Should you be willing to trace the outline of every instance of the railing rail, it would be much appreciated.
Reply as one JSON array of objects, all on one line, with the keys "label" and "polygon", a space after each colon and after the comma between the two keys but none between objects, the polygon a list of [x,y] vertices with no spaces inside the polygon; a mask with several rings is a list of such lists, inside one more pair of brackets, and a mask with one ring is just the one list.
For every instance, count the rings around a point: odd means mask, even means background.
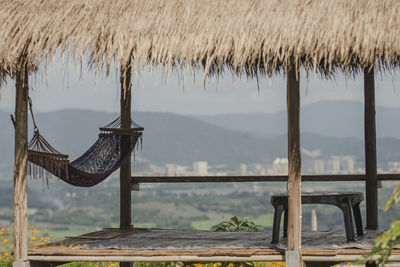
[{"label": "railing rail", "polygon": [[[211,183],[216,182],[220,183],[239,182],[287,182],[289,176],[285,175],[271,175],[267,176],[164,176],[131,176],[131,184],[150,183]],[[350,181],[366,181],[366,175],[362,174],[346,174],[344,175],[302,175],[302,181],[307,182],[327,182]],[[400,181],[400,174],[378,174],[378,181]]]}]

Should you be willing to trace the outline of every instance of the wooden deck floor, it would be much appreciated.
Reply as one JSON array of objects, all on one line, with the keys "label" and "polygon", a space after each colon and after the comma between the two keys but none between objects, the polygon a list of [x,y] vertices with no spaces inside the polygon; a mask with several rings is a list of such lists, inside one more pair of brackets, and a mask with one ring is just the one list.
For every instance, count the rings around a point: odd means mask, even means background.
[{"label": "wooden deck floor", "polygon": [[[124,231],[117,229],[105,229],[100,231],[74,237],[70,237],[64,240],[39,247],[29,248],[29,259],[33,261],[50,261],[59,262],[82,261],[182,261],[186,262],[201,261],[278,261],[284,260],[284,252],[286,247],[284,238],[279,244],[271,244],[272,232],[219,232],[192,230],[133,229]],[[305,261],[352,261],[369,250],[379,232],[375,231],[366,231],[365,235],[354,242],[346,242],[344,230],[325,232],[303,232],[303,241],[302,256]],[[393,260],[400,260],[400,248],[393,252]]]}]

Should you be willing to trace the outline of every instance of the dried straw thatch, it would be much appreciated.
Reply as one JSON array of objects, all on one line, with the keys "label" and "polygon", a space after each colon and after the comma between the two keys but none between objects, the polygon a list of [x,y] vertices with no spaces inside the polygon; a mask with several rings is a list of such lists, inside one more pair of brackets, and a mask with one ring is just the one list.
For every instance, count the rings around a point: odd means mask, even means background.
[{"label": "dried straw thatch", "polygon": [[53,57],[58,49],[64,56],[67,52],[80,61],[88,54],[92,65],[98,69],[125,64],[131,55],[135,67],[158,64],[175,67],[183,64],[196,67],[203,66],[208,74],[225,67],[232,69],[235,73],[251,75],[261,72],[271,73],[294,65],[325,72],[330,71],[338,67],[347,70],[356,70],[374,64],[379,67],[395,67],[400,61],[400,0],[201,0],[2,0],[0,4],[0,61],[9,64],[22,53],[28,42],[27,54],[36,62]]}]

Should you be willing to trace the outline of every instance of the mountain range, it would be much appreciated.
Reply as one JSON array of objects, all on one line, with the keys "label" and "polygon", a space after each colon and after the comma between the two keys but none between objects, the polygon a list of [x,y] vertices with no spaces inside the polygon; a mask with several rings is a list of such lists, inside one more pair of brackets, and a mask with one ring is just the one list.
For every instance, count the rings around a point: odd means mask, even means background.
[{"label": "mountain range", "polygon": [[[364,133],[363,127],[364,115],[364,108],[363,103],[352,101],[322,101],[311,104],[301,107],[300,114],[301,131],[307,133],[312,133],[324,136],[344,138],[347,137],[353,137],[363,141]],[[212,124],[232,130],[262,135],[282,135],[287,133],[287,119],[286,110],[273,113],[234,114],[203,115],[195,116],[197,118]],[[376,108],[376,119],[377,137],[387,137],[400,138],[400,109],[378,106]]]},{"label": "mountain range", "polygon": [[[132,118],[140,125],[144,127],[143,149],[136,152],[137,161],[163,165],[169,163],[191,165],[193,161],[206,160],[213,165],[222,164],[232,166],[237,166],[241,163],[255,163],[270,162],[277,157],[285,157],[287,152],[287,137],[285,133],[286,118],[283,112],[271,114],[248,114],[204,116],[189,117],[170,113],[148,112],[133,112]],[[362,121],[359,117],[359,104],[351,102],[323,102],[307,106],[302,109],[302,123],[304,131],[301,136],[302,147],[310,151],[319,150],[324,155],[354,155],[362,163],[364,155],[362,133],[358,133],[362,127]],[[57,150],[70,155],[70,159],[74,159],[87,150],[96,139],[99,132],[98,128],[115,119],[119,115],[105,112],[86,110],[67,109],[53,112],[36,114],[36,121],[42,134]],[[399,135],[400,123],[395,123],[394,116],[400,117],[400,111],[396,109],[384,108],[378,108],[378,128],[379,136],[377,146],[379,162],[400,161],[400,140]],[[13,145],[13,129],[8,112],[0,111],[0,137],[0,165],[9,169],[12,165]],[[309,155],[303,154],[306,160]]]}]

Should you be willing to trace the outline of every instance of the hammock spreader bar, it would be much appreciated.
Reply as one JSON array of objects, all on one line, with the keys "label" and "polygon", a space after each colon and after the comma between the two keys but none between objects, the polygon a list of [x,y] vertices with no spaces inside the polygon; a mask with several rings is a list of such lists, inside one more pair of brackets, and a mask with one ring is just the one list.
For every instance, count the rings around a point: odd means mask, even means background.
[{"label": "hammock spreader bar", "polygon": [[142,132],[144,129],[132,121],[131,128],[120,128],[121,124],[120,117],[100,129],[100,133],[98,139],[82,156],[69,163],[68,155],[62,154],[51,146],[40,134],[36,124],[34,134],[28,146],[28,161],[30,162],[28,171],[31,177],[36,178],[47,179],[53,175],[72,185],[83,187],[91,187],[103,181],[112,173],[120,167],[126,160],[130,160],[130,156],[135,147],[142,141]]}]

